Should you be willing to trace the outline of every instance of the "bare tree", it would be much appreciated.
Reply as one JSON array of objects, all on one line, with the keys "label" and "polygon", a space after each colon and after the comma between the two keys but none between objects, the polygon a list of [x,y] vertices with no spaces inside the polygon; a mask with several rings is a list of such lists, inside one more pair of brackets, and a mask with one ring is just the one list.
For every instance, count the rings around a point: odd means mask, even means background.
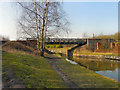
[{"label": "bare tree", "polygon": [[83,38],[87,39],[88,37],[87,33],[85,31],[82,36]]},{"label": "bare tree", "polygon": [[[44,34],[45,28],[45,20],[47,15],[47,11],[48,5],[47,0],[45,2],[45,7],[43,12],[43,16],[42,19],[43,17],[42,24],[41,37],[41,53],[40,51],[41,56],[44,56],[44,47],[45,41],[44,43],[44,38],[47,38],[45,37],[44,36],[45,32]],[[47,23],[47,20],[46,21]]]},{"label": "bare tree", "polygon": [[0,35],[0,41],[10,41],[9,37],[8,36],[4,36]]},{"label": "bare tree", "polygon": [[35,18],[36,21],[36,32],[37,34],[36,33],[37,43],[37,49],[39,49],[39,42],[38,29],[38,20],[37,11],[36,4],[36,0],[34,3],[35,11],[36,20]]},{"label": "bare tree", "polygon": [[51,36],[57,36],[57,33],[63,32],[67,32],[67,34],[69,29],[66,27],[70,24],[69,23],[65,16],[60,2],[49,2],[46,0],[44,1],[46,2],[35,2],[37,1],[26,3],[25,2],[21,3],[20,2],[18,3],[23,9],[23,13],[20,19],[18,20],[19,24],[19,28],[20,28],[18,32],[22,39],[23,38],[35,38],[37,41],[37,49],[39,49],[40,47],[41,56],[44,56],[44,49],[45,45],[46,37]]}]

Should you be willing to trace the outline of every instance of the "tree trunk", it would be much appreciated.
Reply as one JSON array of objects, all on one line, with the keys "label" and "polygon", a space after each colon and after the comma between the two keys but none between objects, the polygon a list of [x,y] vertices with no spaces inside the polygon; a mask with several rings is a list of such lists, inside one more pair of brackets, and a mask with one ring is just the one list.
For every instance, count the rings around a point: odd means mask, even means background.
[{"label": "tree trunk", "polygon": [[34,1],[35,12],[36,20],[36,26],[37,38],[37,50],[39,50],[39,42],[38,29],[38,23],[37,19],[38,21],[37,12],[36,5],[36,1]]},{"label": "tree trunk", "polygon": [[44,50],[45,48],[46,36],[47,29],[47,25],[48,15],[48,8],[49,2],[47,3],[46,16],[46,21],[45,30],[44,43]]},{"label": "tree trunk", "polygon": [[45,2],[45,6],[44,10],[43,17],[42,30],[41,37],[42,41],[41,48],[41,56],[44,56],[44,42],[45,44],[44,39],[45,38],[44,35],[45,23],[45,18],[47,6],[47,0]]},{"label": "tree trunk", "polygon": [[[40,16],[39,17],[39,43],[40,53],[41,51],[41,29],[40,26],[41,28]],[[39,12],[39,16],[41,14],[40,11],[40,7],[38,8]]]}]

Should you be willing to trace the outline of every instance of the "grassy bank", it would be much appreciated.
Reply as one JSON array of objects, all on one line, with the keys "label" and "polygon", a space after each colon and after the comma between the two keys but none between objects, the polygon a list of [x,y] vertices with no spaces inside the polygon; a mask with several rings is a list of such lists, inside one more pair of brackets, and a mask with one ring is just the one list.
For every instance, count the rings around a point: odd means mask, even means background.
[{"label": "grassy bank", "polygon": [[[8,70],[14,73],[15,77],[22,81],[25,86],[25,87],[30,88],[63,88],[67,87],[63,81],[62,80],[60,76],[53,70],[48,62],[48,60],[42,57],[30,55],[31,54],[10,53],[3,52],[3,66],[3,77],[4,85],[8,78],[4,76]],[[53,60],[55,61],[54,64],[58,66],[61,71],[62,72],[67,76],[69,77],[71,81],[72,81],[76,84],[81,88],[96,88],[94,87],[101,88],[116,88],[118,87],[118,83],[113,80],[111,80],[98,74],[94,73],[94,72],[83,67],[78,65],[73,65],[68,62],[63,58],[61,56],[61,54],[56,54],[61,58],[63,59]],[[51,57],[53,55],[47,55],[47,57]],[[8,75],[9,77],[9,74]]]},{"label": "grassy bank", "polygon": [[[3,77],[7,71],[12,71],[16,77],[24,83],[25,87],[30,88],[58,88],[67,87],[64,84],[64,83],[61,79],[57,74],[51,67],[46,60],[47,59],[45,59],[41,57],[28,55],[16,54],[14,52],[14,54],[3,52],[3,63],[2,61],[3,65]],[[7,77],[4,77],[3,80],[5,84]]]},{"label": "grassy bank", "polygon": [[66,75],[74,82],[80,87],[83,88],[117,88],[118,86],[118,82],[115,81],[108,78],[95,73],[94,72],[83,67],[78,65],[73,65],[66,61],[67,60],[62,59],[60,60],[59,60],[55,62],[60,69],[61,67],[62,72]]},{"label": "grassy bank", "polygon": [[[93,52],[84,48],[84,47],[80,48],[74,49],[76,50],[72,53],[75,55],[77,54],[78,55],[105,55],[118,56],[118,53],[106,52]],[[49,48],[47,49],[52,51],[53,49],[53,52],[60,52],[66,54],[67,50],[71,48],[72,47],[65,47],[61,48]]]},{"label": "grassy bank", "polygon": [[76,54],[80,55],[78,54],[83,55],[108,55],[115,56],[119,56],[116,54],[110,53],[106,53],[94,52],[84,52],[80,53],[74,53],[74,56]]},{"label": "grassy bank", "polygon": [[[74,54],[83,55],[105,55],[118,56],[118,48],[116,46],[113,50],[112,48],[111,51],[107,50],[102,49],[104,50],[101,49],[93,51],[90,50],[88,46],[87,48],[87,45],[82,45],[84,46],[77,48],[78,49],[74,50]],[[115,53],[115,51],[116,51],[116,52]]]}]

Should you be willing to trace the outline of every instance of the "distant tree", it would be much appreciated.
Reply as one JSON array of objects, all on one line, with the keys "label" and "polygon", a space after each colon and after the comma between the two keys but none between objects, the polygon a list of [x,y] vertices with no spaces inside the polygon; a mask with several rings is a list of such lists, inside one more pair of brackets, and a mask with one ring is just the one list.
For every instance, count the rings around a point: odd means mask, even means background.
[{"label": "distant tree", "polygon": [[101,42],[100,40],[100,49],[107,50],[111,47],[110,46],[108,42],[107,43],[105,39],[104,38]]},{"label": "distant tree", "polygon": [[0,35],[0,41],[10,41],[9,37]]},{"label": "distant tree", "polygon": [[88,39],[88,34],[85,32],[82,34],[82,38],[86,39],[87,37]]},{"label": "distant tree", "polygon": [[113,36],[115,40],[120,40],[120,32],[118,32],[113,35]]},{"label": "distant tree", "polygon": [[105,35],[102,33],[101,33],[97,36],[94,37],[97,39],[113,39],[117,40],[120,39],[120,33],[116,33],[112,35]]}]

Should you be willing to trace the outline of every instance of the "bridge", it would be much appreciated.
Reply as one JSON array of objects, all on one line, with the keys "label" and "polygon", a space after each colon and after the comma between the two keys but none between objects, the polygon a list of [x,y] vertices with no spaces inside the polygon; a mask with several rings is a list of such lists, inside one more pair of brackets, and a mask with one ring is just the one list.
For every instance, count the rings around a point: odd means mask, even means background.
[{"label": "bridge", "polygon": [[69,59],[73,58],[73,51],[77,48],[83,45],[87,44],[88,47],[94,50],[97,49],[99,49],[100,45],[104,44],[102,43],[107,43],[108,45],[108,47],[112,48],[115,41],[114,39],[88,39],[74,38],[48,38],[47,40],[46,38],[46,43],[49,44],[77,44],[77,45],[68,50],[67,51],[67,55]]},{"label": "bridge", "polygon": [[[74,44],[75,45],[76,43],[76,46],[73,47],[67,51],[67,55],[68,57],[72,57],[73,56],[73,52],[76,48],[81,46],[87,44],[88,47],[95,49],[99,49],[99,46],[102,44],[103,40],[105,41],[103,42],[107,42],[107,43],[112,49],[113,42],[116,40],[112,39],[89,39],[73,38],[47,38],[45,42],[47,44]],[[31,47],[31,45],[35,46],[37,42],[35,39],[26,38],[28,39],[26,40],[21,40],[23,41],[20,40],[16,41],[26,45],[28,45],[28,42]],[[5,41],[2,41],[3,44]]]},{"label": "bridge", "polygon": [[[75,38],[47,38],[45,42],[47,44],[80,44],[86,42],[88,43],[86,43],[88,47],[94,47],[92,48],[97,49],[97,44],[100,44],[98,45],[102,44],[103,41],[109,44],[110,46],[111,44],[112,43],[116,40],[112,39],[89,39]],[[36,40],[35,39],[27,38],[27,42],[28,41],[36,43]]]},{"label": "bridge", "polygon": [[[78,44],[86,42],[87,39],[75,38],[47,38],[45,42],[47,44]],[[27,40],[32,42],[33,41],[37,41],[29,38]]]}]

